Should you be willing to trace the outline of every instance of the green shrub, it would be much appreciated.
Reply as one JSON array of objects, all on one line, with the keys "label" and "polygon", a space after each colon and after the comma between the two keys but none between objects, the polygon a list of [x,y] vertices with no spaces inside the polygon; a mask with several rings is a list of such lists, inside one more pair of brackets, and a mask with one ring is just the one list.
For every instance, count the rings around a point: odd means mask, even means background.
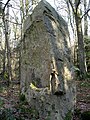
[{"label": "green shrub", "polygon": [[86,111],[81,114],[81,119],[84,120],[90,120],[90,111]]},{"label": "green shrub", "polygon": [[7,80],[8,78],[8,73],[6,71],[4,74],[4,79]]},{"label": "green shrub", "polygon": [[0,115],[0,120],[16,120],[15,116],[14,118],[13,110],[9,109],[5,108],[7,109],[2,109],[4,110],[0,111],[1,114]]},{"label": "green shrub", "polygon": [[65,119],[64,117],[64,120],[72,120],[72,114],[71,110],[69,112],[68,110],[68,114],[67,112]]},{"label": "green shrub", "polygon": [[4,103],[4,101],[0,99],[0,108],[2,108]]},{"label": "green shrub", "polygon": [[20,101],[25,101],[26,99],[24,94],[20,94]]}]

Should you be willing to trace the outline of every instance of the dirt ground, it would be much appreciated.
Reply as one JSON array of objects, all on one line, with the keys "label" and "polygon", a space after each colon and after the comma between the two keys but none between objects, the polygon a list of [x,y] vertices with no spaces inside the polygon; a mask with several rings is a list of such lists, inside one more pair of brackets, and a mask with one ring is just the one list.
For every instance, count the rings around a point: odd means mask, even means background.
[{"label": "dirt ground", "polygon": [[[76,108],[74,118],[74,120],[90,120],[90,80],[89,79],[87,80],[79,80],[81,81],[77,80],[76,83],[77,94],[76,99]],[[84,112],[88,112],[89,114],[88,118],[86,119],[87,118],[82,118],[82,115]]]},{"label": "dirt ground", "polygon": [[[20,100],[20,90],[18,82],[13,82],[8,88],[5,82],[0,81],[0,120],[39,120],[38,117],[37,112],[36,114],[34,110],[28,111],[30,108],[27,103],[27,102],[24,101],[24,105]],[[82,115],[85,111],[89,111],[89,114],[90,112],[90,80],[85,80],[81,81],[77,80],[76,83],[77,88],[76,105],[75,114],[74,112],[73,120],[90,120],[89,118],[90,118],[90,113],[88,118],[89,119],[81,119]],[[32,117],[33,115],[34,116],[33,118],[35,119],[32,119]]]}]

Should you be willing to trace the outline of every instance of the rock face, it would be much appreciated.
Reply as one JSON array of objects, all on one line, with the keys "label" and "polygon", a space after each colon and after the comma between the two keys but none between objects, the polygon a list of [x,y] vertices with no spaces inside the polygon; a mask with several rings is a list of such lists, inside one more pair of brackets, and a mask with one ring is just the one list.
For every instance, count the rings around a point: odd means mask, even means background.
[{"label": "rock face", "polygon": [[33,108],[34,108],[38,111],[39,119],[40,120],[64,120],[65,116],[73,111],[75,103],[75,80],[73,79],[74,75],[72,62],[71,61],[70,44],[69,37],[68,28],[66,23],[48,3],[45,0],[40,2],[34,10],[32,14],[32,15],[29,16],[25,22],[24,27],[24,32],[22,45],[21,66],[21,93],[25,95],[27,100]]}]

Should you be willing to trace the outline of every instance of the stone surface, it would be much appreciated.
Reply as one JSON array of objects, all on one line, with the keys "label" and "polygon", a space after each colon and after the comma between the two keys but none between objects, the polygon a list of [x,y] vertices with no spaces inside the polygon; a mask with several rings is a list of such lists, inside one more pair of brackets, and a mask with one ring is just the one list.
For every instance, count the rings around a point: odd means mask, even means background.
[{"label": "stone surface", "polygon": [[44,0],[44,1],[39,2],[39,3],[33,11],[32,15],[29,16],[25,22],[24,27],[22,47],[21,64],[21,92],[25,95],[27,100],[33,108],[34,107],[38,112],[39,116],[39,120],[64,120],[65,117],[68,112],[73,111],[75,103],[75,84],[73,67],[71,59],[70,45],[68,28],[66,23],[61,16],[59,16],[55,10]]}]

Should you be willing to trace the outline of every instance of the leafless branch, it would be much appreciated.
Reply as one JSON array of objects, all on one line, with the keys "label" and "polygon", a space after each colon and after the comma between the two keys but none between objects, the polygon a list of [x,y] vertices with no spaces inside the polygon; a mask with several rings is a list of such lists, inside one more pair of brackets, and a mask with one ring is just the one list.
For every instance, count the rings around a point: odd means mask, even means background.
[{"label": "leafless branch", "polygon": [[71,20],[71,16],[70,11],[69,2],[68,1],[66,2],[68,9],[70,18],[69,21],[70,19],[70,24],[72,28],[74,34],[74,30],[73,25]]},{"label": "leafless branch", "polygon": [[68,0],[72,8],[73,13],[75,13],[74,7],[73,6],[73,2],[72,4],[71,0]]},{"label": "leafless branch", "polygon": [[23,25],[17,22],[14,22],[9,20],[5,20],[7,21],[14,24],[21,25]]},{"label": "leafless branch", "polygon": [[3,9],[4,12],[6,7],[7,6],[10,1],[11,0],[7,0],[7,1]]},{"label": "leafless branch", "polygon": [[90,18],[90,16],[88,15],[89,20]]},{"label": "leafless branch", "polygon": [[76,13],[81,2],[81,0],[78,0],[75,6],[76,6]]},{"label": "leafless branch", "polygon": [[81,19],[86,15],[87,15],[90,10],[89,8],[82,16]]},{"label": "leafless branch", "polygon": [[89,9],[90,5],[90,0],[88,1],[88,5],[87,9]]}]

